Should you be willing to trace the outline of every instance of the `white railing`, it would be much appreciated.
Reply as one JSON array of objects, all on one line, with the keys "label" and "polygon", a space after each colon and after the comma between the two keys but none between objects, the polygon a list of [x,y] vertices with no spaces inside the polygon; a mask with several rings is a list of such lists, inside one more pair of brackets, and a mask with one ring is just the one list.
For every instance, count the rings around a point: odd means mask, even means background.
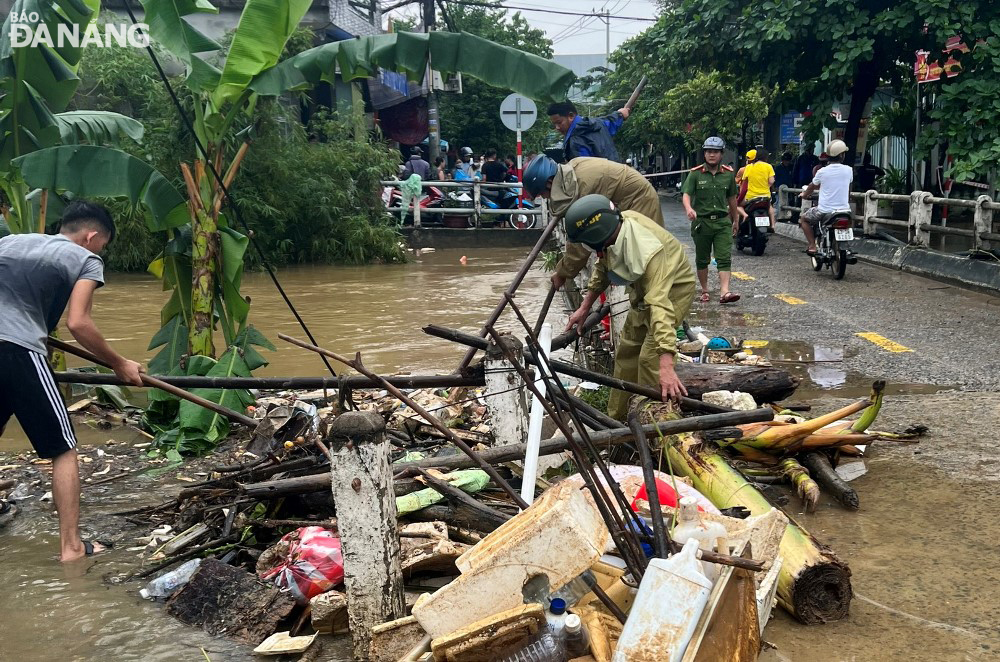
[{"label": "white railing", "polygon": [[[465,216],[473,216],[475,228],[481,228],[482,216],[509,216],[516,215],[536,217],[533,228],[545,228],[548,223],[548,210],[546,201],[542,200],[540,205],[531,209],[525,208],[495,209],[482,205],[482,189],[520,189],[523,185],[519,183],[494,183],[478,181],[421,181],[422,188],[434,187],[441,189],[472,189],[472,207],[436,207],[422,210],[418,198],[413,198],[408,207],[387,207],[387,211],[394,213],[412,211],[415,229],[422,226],[421,214],[435,214]],[[379,183],[383,186],[399,188],[403,182],[399,180],[386,180]]]},{"label": "white railing", "polygon": [[[852,201],[863,203],[863,213],[854,217],[861,220],[864,234],[868,236],[877,235],[879,225],[906,230],[907,244],[930,247],[932,234],[959,236],[971,239],[969,248],[975,250],[990,250],[993,241],[1000,245],[1000,234],[993,231],[993,212],[1000,209],[1000,203],[994,202],[988,195],[981,195],[976,200],[937,197],[927,191],[914,191],[910,195],[886,194],[871,190],[849,194]],[[934,206],[974,210],[973,228],[949,227],[945,224],[937,225],[931,222]],[[787,194],[800,194],[804,189],[780,186],[776,211],[778,218],[789,219],[795,206],[787,203]],[[879,201],[907,202],[907,219],[896,219],[879,215]],[[812,206],[812,200],[801,198],[799,210],[804,211]]]}]

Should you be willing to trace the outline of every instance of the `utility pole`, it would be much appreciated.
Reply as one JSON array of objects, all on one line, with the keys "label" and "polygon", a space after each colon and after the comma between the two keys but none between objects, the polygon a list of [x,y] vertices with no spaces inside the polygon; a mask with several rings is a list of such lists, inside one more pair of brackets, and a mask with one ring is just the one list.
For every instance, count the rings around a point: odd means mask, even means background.
[{"label": "utility pole", "polygon": [[605,66],[608,67],[610,64],[610,11],[606,7],[605,11],[606,33],[606,62]]},{"label": "utility pole", "polygon": [[[427,98],[429,133],[428,137],[429,149],[429,162],[433,164],[440,153],[440,128],[437,99],[433,86],[433,74],[432,63],[429,58],[425,78],[428,85],[428,94]],[[424,32],[431,33],[435,21],[435,0],[423,0],[423,12]]]}]

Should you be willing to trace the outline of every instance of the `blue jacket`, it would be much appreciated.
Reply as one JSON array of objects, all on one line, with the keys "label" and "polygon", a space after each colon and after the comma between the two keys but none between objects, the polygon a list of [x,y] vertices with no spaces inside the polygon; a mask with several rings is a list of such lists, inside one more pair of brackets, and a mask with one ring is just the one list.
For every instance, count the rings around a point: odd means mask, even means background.
[{"label": "blue jacket", "polygon": [[598,157],[620,162],[620,158],[612,138],[622,125],[625,118],[617,111],[602,118],[590,118],[579,116],[575,117],[565,137],[563,147],[565,161],[584,156]]}]

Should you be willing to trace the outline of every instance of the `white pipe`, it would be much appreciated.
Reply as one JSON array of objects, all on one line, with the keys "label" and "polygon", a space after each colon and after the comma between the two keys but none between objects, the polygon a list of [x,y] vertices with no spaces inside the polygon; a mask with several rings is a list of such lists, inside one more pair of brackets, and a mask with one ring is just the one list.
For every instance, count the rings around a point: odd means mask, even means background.
[{"label": "white pipe", "polygon": [[[529,505],[533,503],[538,466],[539,449],[544,410],[537,397],[533,396],[529,417],[529,422],[527,446],[523,469],[523,475],[521,496]],[[552,329],[550,323],[543,323],[537,340],[545,357],[549,357],[552,335]],[[545,382],[540,379],[535,382],[536,387],[541,395],[545,396]]]}]

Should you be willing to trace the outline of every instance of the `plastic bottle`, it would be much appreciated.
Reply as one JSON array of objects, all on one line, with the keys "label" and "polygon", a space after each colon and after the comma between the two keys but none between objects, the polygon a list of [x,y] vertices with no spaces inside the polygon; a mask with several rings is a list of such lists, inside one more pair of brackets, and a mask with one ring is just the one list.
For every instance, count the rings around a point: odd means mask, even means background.
[{"label": "plastic bottle", "polygon": [[187,583],[200,566],[202,558],[190,560],[172,571],[158,577],[153,580],[144,588],[139,591],[140,596],[145,599],[164,598],[168,597],[175,591]]},{"label": "plastic bottle", "polygon": [[566,602],[563,598],[554,597],[550,602],[548,611],[546,612],[547,630],[550,633],[558,640],[562,638],[567,616],[566,611]]},{"label": "plastic bottle", "polygon": [[571,614],[566,618],[563,643],[566,655],[570,659],[581,657],[590,653],[590,646],[589,633],[583,625],[579,616],[575,614]]},{"label": "plastic bottle", "polygon": [[611,662],[627,662],[634,659],[652,659],[674,662],[681,660],[684,654],[711,593],[712,583],[703,573],[697,559],[698,541],[692,538],[684,546],[682,551],[666,559],[655,558],[651,560],[641,581],[637,594]]},{"label": "plastic bottle", "polygon": [[535,641],[516,652],[502,659],[501,662],[563,662],[566,658],[561,642],[552,633],[545,631]]},{"label": "plastic bottle", "polygon": [[[681,499],[678,514],[678,521],[672,533],[673,540],[682,545],[691,539],[697,540],[700,549],[711,551],[719,547],[719,552],[728,553],[728,534],[724,526],[717,522],[703,521],[699,515],[696,498],[688,496]],[[713,583],[719,573],[714,563],[702,562],[703,573]]]},{"label": "plastic bottle", "polygon": [[592,572],[589,569],[569,582],[557,591],[551,594],[551,598],[560,598],[564,600],[567,607],[571,607],[577,604],[582,597],[591,592],[591,583],[596,580]]}]

